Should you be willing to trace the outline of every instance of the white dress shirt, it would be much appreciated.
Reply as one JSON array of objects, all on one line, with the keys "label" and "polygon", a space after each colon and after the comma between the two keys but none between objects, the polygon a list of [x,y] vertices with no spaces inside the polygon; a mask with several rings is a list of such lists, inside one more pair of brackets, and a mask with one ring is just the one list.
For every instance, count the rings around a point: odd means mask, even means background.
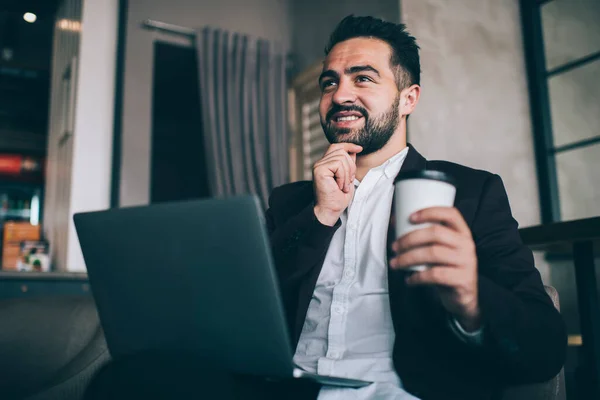
[{"label": "white dress shirt", "polygon": [[[312,373],[374,381],[372,385],[359,389],[325,387],[320,390],[319,400],[344,399],[389,399],[410,400],[417,399],[403,390],[401,381],[394,369],[392,354],[395,336],[391,315],[388,291],[387,235],[393,195],[393,182],[407,156],[408,147],[381,165],[370,170],[361,182],[355,180],[355,194],[349,206],[340,217],[341,225],[333,236],[314,290],[294,358],[295,364]],[[480,334],[466,334],[457,323],[455,332],[466,341],[477,342]]]},{"label": "white dress shirt", "polygon": [[392,355],[395,336],[391,316],[388,292],[386,244],[393,192],[393,180],[399,171],[408,152],[408,147],[380,166],[370,170],[361,182],[355,181],[356,190],[348,208],[341,216],[341,225],[333,236],[309,306],[306,318],[293,361],[303,369],[317,374],[356,378],[377,382],[363,389],[323,388],[318,396],[320,400],[342,398],[368,399],[373,398],[402,399],[416,399],[404,391],[399,378],[394,369]]}]

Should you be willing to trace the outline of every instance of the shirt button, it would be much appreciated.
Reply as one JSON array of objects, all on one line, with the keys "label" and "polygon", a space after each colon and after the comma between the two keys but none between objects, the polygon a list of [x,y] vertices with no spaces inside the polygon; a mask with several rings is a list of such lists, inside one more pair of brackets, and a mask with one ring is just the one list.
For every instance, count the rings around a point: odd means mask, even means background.
[{"label": "shirt button", "polygon": [[331,359],[332,358],[337,358],[339,357],[339,353],[336,351],[331,351],[329,355]]},{"label": "shirt button", "polygon": [[334,312],[338,314],[341,314],[343,310],[341,307],[338,306],[334,308]]},{"label": "shirt button", "polygon": [[347,269],[344,274],[348,278],[352,278],[354,275],[354,271],[350,269]]}]

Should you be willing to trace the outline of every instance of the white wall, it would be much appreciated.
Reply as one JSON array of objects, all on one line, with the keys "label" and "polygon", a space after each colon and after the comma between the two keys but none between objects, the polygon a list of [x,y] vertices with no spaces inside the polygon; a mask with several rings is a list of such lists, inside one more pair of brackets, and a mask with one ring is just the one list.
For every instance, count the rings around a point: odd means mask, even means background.
[{"label": "white wall", "polygon": [[[112,157],[112,148],[116,51],[117,46],[118,0],[66,0],[60,10],[57,18],[53,73],[51,117],[48,148],[47,200],[45,206],[45,233],[52,245],[54,266],[58,269],[72,271],[86,271],[72,219],[73,213],[109,208]],[[77,72],[73,79],[74,97],[74,108],[62,104],[65,96],[62,84],[62,76],[66,66],[72,61],[76,57]],[[63,124],[66,108],[74,112],[72,123]],[[67,24],[72,30],[65,30],[64,20],[71,21]],[[72,129],[72,135],[63,134]]]},{"label": "white wall", "polygon": [[540,223],[539,202],[527,86],[518,0],[458,0],[450,2],[446,0],[401,0],[401,18],[421,46],[422,97],[416,111],[409,121],[409,139],[427,158],[448,160],[497,173],[502,177],[506,186],[514,215],[523,227]]},{"label": "white wall", "polygon": [[279,42],[289,50],[291,46],[292,27],[288,0],[215,0],[196,2],[189,0],[138,0],[129,2],[125,67],[123,116],[122,159],[120,190],[120,202],[123,206],[149,203],[152,87],[153,69],[153,43],[155,39],[188,44],[188,40],[167,35],[154,33],[140,27],[142,20],[151,19],[191,28],[199,28],[209,26],[252,35]]}]

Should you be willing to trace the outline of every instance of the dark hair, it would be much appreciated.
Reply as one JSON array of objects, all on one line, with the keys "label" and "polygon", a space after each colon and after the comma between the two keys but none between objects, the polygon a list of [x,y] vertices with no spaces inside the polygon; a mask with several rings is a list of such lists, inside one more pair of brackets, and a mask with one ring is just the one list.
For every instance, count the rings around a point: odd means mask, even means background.
[{"label": "dark hair", "polygon": [[328,55],[332,48],[339,43],[354,38],[364,37],[369,38],[375,38],[383,41],[390,45],[392,52],[390,63],[392,69],[396,69],[396,81],[400,90],[413,84],[420,84],[420,71],[419,48],[414,37],[407,32],[404,24],[397,24],[384,21],[380,19],[368,16],[364,17],[356,17],[353,15],[349,15],[340,22],[330,36],[328,44],[325,50],[325,55]]}]

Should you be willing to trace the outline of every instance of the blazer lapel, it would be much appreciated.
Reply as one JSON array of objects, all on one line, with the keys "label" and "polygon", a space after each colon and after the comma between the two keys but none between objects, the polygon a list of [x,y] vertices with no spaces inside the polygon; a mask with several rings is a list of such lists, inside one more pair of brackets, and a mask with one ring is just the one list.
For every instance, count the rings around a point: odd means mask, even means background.
[{"label": "blazer lapel", "polygon": [[[397,333],[396,323],[401,324],[401,321],[406,321],[403,312],[406,308],[402,306],[408,303],[407,297],[408,293],[405,289],[405,282],[406,272],[388,269],[388,287],[390,306],[392,313],[392,319]],[[427,161],[412,145],[408,144],[409,150],[405,160],[400,170],[402,172],[413,170],[422,170],[426,169]],[[396,255],[390,248],[395,240],[395,204],[394,193],[391,210],[390,223],[388,227],[387,240],[387,259],[389,260]]]},{"label": "blazer lapel", "polygon": [[426,165],[427,161],[411,144],[408,144],[409,150],[406,158],[401,168],[400,172],[411,170],[421,170],[426,169]]},{"label": "blazer lapel", "polygon": [[[399,173],[411,170],[421,170],[426,169],[426,160],[412,145],[408,144],[409,150],[405,160],[401,168]],[[391,252],[391,245],[395,238],[395,230],[394,232],[395,223],[392,221],[395,221],[395,200],[394,202],[395,190],[394,195],[392,201],[391,213],[390,218],[390,223],[388,226],[387,240],[388,260],[393,255]]]}]

